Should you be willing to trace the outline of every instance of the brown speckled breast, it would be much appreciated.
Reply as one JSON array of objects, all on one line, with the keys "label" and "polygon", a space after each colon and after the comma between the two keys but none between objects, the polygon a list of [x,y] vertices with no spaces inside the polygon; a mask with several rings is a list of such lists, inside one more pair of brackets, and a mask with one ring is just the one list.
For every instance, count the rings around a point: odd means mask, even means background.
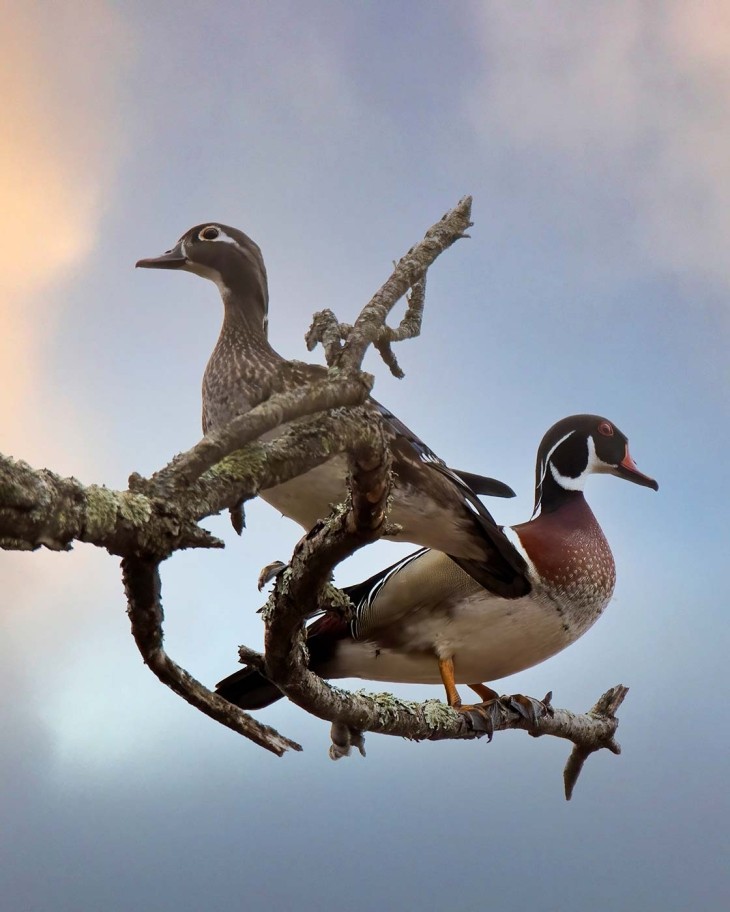
[{"label": "brown speckled breast", "polygon": [[270,345],[267,340],[244,325],[239,325],[227,316],[217,343],[204,373],[202,388],[203,410],[203,431],[207,433],[225,425],[234,418],[247,412],[276,393],[296,388],[321,377],[327,372],[322,366],[284,360]]},{"label": "brown speckled breast", "polygon": [[513,527],[519,538],[539,577],[539,586],[560,612],[567,626],[583,630],[592,624],[608,604],[613,593],[616,579],[615,565],[610,547],[594,515],[582,495],[577,492],[556,511],[541,514],[533,521]]}]

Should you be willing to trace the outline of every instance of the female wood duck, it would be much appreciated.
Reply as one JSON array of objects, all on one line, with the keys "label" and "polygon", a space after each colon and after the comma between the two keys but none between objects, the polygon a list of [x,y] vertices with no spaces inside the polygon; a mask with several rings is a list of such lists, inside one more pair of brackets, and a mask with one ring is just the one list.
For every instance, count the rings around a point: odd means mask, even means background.
[{"label": "female wood duck", "polygon": [[[214,431],[278,392],[295,388],[324,377],[325,367],[285,359],[272,348],[267,339],[268,286],[265,266],[259,247],[242,231],[217,223],[205,223],[188,230],[172,249],[159,257],[139,260],[137,267],[184,270],[211,280],[218,286],[225,308],[222,330],[203,376],[203,433]],[[495,533],[496,524],[476,494],[514,497],[514,491],[496,480],[449,469],[424,443],[386,409],[370,398],[369,405],[382,415],[393,456],[395,480],[390,520],[402,528],[393,538],[439,549],[455,558],[474,578],[507,594],[523,594],[525,565],[521,557],[511,548]],[[308,530],[346,496],[347,459],[340,455],[305,474],[261,493],[262,498]]]},{"label": "female wood duck", "polygon": [[[481,682],[502,678],[540,663],[575,641],[596,621],[612,597],[615,581],[615,566],[610,547],[582,492],[587,478],[591,473],[608,473],[657,490],[657,482],[639,471],[629,453],[627,437],[610,421],[596,415],[577,415],[560,420],[545,434],[537,453],[534,516],[527,522],[511,527],[494,528],[494,536],[502,536],[516,558],[524,560],[524,592],[514,598],[478,584],[443,553],[424,548],[362,583],[345,590],[356,608],[354,621],[348,622],[337,613],[326,613],[307,628],[307,641],[311,669],[324,678],[350,677],[392,682],[443,683],[450,706],[463,709],[456,685],[464,682],[484,700],[494,699],[497,694]],[[246,667],[217,684],[217,693],[244,709],[262,708],[281,697],[281,692],[255,670]]]}]

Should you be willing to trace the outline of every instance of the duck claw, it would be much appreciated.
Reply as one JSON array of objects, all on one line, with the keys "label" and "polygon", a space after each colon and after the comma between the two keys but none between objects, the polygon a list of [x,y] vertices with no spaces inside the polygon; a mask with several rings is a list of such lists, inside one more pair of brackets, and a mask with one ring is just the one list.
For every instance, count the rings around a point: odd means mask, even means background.
[{"label": "duck claw", "polygon": [[332,760],[336,760],[350,756],[353,748],[358,750],[361,756],[366,757],[364,735],[362,731],[351,728],[340,722],[333,722],[331,728],[331,744],[329,750],[329,755]]},{"label": "duck claw", "polygon": [[542,701],[520,694],[516,694],[499,698],[508,709],[515,711],[525,719],[532,728],[536,727],[540,719],[546,715],[553,716],[554,712],[550,702],[552,698],[552,692],[548,692]]},{"label": "duck claw", "polygon": [[458,712],[464,716],[469,726],[478,738],[487,735],[488,741],[492,740],[493,734],[498,725],[504,721],[505,711],[518,713],[532,728],[537,727],[538,721],[546,715],[551,716],[555,714],[551,704],[552,695],[550,691],[542,701],[519,694],[505,695],[477,704],[454,707]]},{"label": "duck claw", "polygon": [[270,582],[275,579],[287,568],[287,564],[281,561],[275,561],[263,567],[259,574],[257,583],[259,592]]},{"label": "duck claw", "polygon": [[477,704],[454,707],[465,719],[469,727],[478,738],[486,735],[490,743],[496,726],[502,720],[502,714],[499,700],[491,700]]}]

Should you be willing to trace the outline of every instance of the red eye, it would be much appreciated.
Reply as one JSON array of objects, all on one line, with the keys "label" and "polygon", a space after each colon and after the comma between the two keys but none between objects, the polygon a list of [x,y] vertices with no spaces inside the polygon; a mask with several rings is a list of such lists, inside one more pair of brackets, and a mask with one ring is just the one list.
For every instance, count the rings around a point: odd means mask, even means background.
[{"label": "red eye", "polygon": [[614,431],[612,425],[606,421],[602,421],[598,427],[598,432],[603,435],[608,437],[613,436]]}]

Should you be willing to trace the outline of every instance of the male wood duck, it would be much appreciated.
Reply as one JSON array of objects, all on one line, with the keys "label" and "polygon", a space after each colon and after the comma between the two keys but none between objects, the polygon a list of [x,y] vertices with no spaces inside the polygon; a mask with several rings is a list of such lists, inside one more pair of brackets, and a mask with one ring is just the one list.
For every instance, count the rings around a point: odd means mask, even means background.
[{"label": "male wood duck", "polygon": [[[532,519],[519,525],[493,529],[506,543],[499,555],[514,551],[510,567],[523,560],[524,591],[514,598],[477,583],[444,554],[424,548],[358,585],[345,589],[355,607],[355,619],[349,622],[336,612],[327,612],[308,627],[307,638],[310,668],[325,679],[349,677],[391,682],[444,683],[449,706],[471,712],[475,707],[463,706],[455,684],[467,684],[485,701],[496,699],[496,692],[481,682],[502,678],[537,664],[565,648],[593,625],[611,599],[615,582],[615,566],[610,547],[582,492],[587,478],[591,473],[608,473],[657,490],[657,482],[639,471],[629,453],[627,438],[610,420],[594,415],[577,415],[561,420],[548,430],[539,446],[536,463],[535,505]],[[257,671],[246,667],[217,684],[217,693],[244,709],[264,708],[283,694]]]},{"label": "male wood duck", "polygon": [[[322,378],[326,373],[324,366],[286,360],[273,349],[267,339],[268,288],[266,271],[260,248],[244,232],[219,223],[205,223],[188,230],[172,249],[159,257],[139,260],[137,267],[184,270],[214,281],[225,305],[221,332],[203,377],[203,431],[206,435],[242,415],[277,392],[289,390]],[[388,410],[370,398],[369,405],[382,415],[394,462],[395,482],[389,519],[402,528],[393,540],[406,541],[439,549],[455,558],[474,578],[505,593],[520,594],[523,589],[524,560],[510,547],[495,532],[497,526],[476,494],[512,497],[513,489],[494,479],[452,470]],[[305,474],[261,493],[262,498],[308,530],[345,497],[346,457],[338,456]]]}]

